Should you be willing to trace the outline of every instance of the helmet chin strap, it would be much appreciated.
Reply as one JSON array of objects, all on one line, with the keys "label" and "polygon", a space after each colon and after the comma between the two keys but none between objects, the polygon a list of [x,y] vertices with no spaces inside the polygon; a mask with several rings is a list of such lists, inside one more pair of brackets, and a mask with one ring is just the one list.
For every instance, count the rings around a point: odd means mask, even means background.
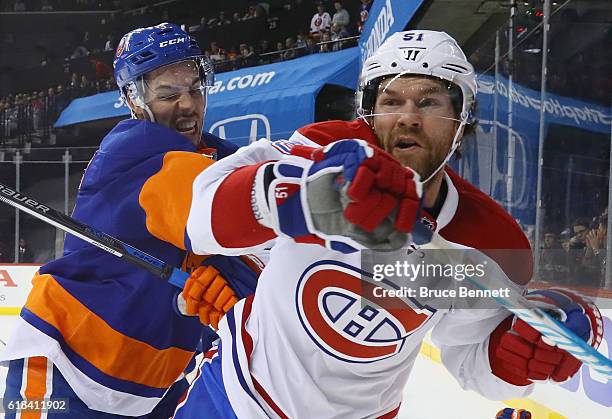
[{"label": "helmet chin strap", "polygon": [[156,122],[155,118],[152,112],[148,106],[146,104],[141,108],[144,109],[147,114],[149,118],[150,122]]},{"label": "helmet chin strap", "polygon": [[[137,106],[142,109],[146,112],[146,113],[150,122],[156,122],[155,118],[152,112],[149,107],[145,104],[141,105],[143,106]],[[133,109],[131,108],[130,107],[131,118],[134,119],[140,119]],[[136,106],[138,105],[133,105]]]},{"label": "helmet chin strap", "polygon": [[430,181],[439,171],[443,169],[450,159],[455,152],[458,147],[460,142],[459,140],[459,136],[463,128],[466,124],[466,119],[462,119],[457,129],[452,142],[451,147],[446,157],[442,162],[430,176],[421,183],[425,184]]}]

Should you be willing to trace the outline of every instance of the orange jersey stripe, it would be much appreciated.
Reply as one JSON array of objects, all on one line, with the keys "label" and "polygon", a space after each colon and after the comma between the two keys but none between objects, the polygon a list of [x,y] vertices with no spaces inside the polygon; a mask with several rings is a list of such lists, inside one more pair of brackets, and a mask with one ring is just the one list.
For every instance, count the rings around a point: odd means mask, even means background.
[{"label": "orange jersey stripe", "polygon": [[144,209],[146,216],[146,225],[148,230],[153,236],[170,243],[181,249],[185,249],[184,237],[186,225],[192,201],[192,187],[194,179],[205,169],[212,164],[213,160],[196,153],[188,152],[169,152],[164,155],[162,167],[159,172],[149,178],[144,184],[139,197],[140,206]]},{"label": "orange jersey stripe", "polygon": [[161,350],[155,348],[148,344],[122,334],[112,328],[101,318],[92,312],[68,292],[49,274],[41,275],[37,273],[33,280],[33,289],[24,306],[40,318],[52,325],[60,331],[66,343],[78,354],[104,373],[116,378],[158,388],[167,388],[178,378],[193,356],[193,352],[173,347]]},{"label": "orange jersey stripe", "polygon": [[[42,400],[47,394],[47,375],[48,361],[46,357],[31,357],[26,360],[27,365],[26,369],[25,386],[23,393],[24,398],[28,400]],[[21,414],[21,419],[37,419],[41,418],[41,410],[36,411],[23,411]]]}]

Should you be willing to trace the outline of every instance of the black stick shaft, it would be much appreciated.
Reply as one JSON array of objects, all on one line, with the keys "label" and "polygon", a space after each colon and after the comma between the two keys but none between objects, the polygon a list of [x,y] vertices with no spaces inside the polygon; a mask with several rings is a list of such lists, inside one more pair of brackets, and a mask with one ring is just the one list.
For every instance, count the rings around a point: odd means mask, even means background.
[{"label": "black stick shaft", "polygon": [[184,286],[188,274],[134,247],[74,219],[31,198],[0,183],[0,201],[4,202],[43,221],[67,232],[118,257],[122,258],[142,268],[180,288]]}]

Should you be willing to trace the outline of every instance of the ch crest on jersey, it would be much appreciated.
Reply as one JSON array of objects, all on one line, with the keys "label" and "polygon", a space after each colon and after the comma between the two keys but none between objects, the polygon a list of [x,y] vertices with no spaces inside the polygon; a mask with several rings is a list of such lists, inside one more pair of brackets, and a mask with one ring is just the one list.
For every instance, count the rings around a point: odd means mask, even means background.
[{"label": "ch crest on jersey", "polygon": [[396,355],[402,348],[406,338],[423,326],[433,313],[433,310],[416,308],[406,303],[399,309],[386,310],[374,301],[369,301],[362,296],[363,290],[360,270],[352,266],[336,261],[321,261],[310,266],[301,276],[296,293],[296,307],[302,325],[315,344],[328,354],[338,359],[348,362],[366,363],[378,361]]}]

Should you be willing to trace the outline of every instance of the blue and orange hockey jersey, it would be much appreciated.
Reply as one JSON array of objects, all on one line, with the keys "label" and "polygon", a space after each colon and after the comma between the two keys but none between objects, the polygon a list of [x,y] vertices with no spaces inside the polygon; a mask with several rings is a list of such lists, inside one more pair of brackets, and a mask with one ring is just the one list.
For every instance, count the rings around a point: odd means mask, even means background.
[{"label": "blue and orange hockey jersey", "polygon": [[[151,411],[169,388],[181,375],[192,359],[203,329],[197,317],[183,317],[172,308],[178,290],[167,282],[71,235],[66,238],[64,256],[41,267],[33,280],[33,288],[21,313],[17,328],[0,361],[44,355],[55,364],[75,392],[91,409],[128,416],[139,416]],[[220,158],[234,152],[237,147],[207,134],[202,137],[208,148],[199,150],[180,134],[161,125],[140,120],[121,121],[105,138],[87,169],[81,183],[73,216],[80,221],[115,237],[175,266],[198,265],[203,259],[188,252],[190,248],[185,232],[193,178],[215,161],[203,154],[215,154]],[[159,190],[174,190],[173,199],[184,199],[163,212],[150,196],[160,197]]]}]

